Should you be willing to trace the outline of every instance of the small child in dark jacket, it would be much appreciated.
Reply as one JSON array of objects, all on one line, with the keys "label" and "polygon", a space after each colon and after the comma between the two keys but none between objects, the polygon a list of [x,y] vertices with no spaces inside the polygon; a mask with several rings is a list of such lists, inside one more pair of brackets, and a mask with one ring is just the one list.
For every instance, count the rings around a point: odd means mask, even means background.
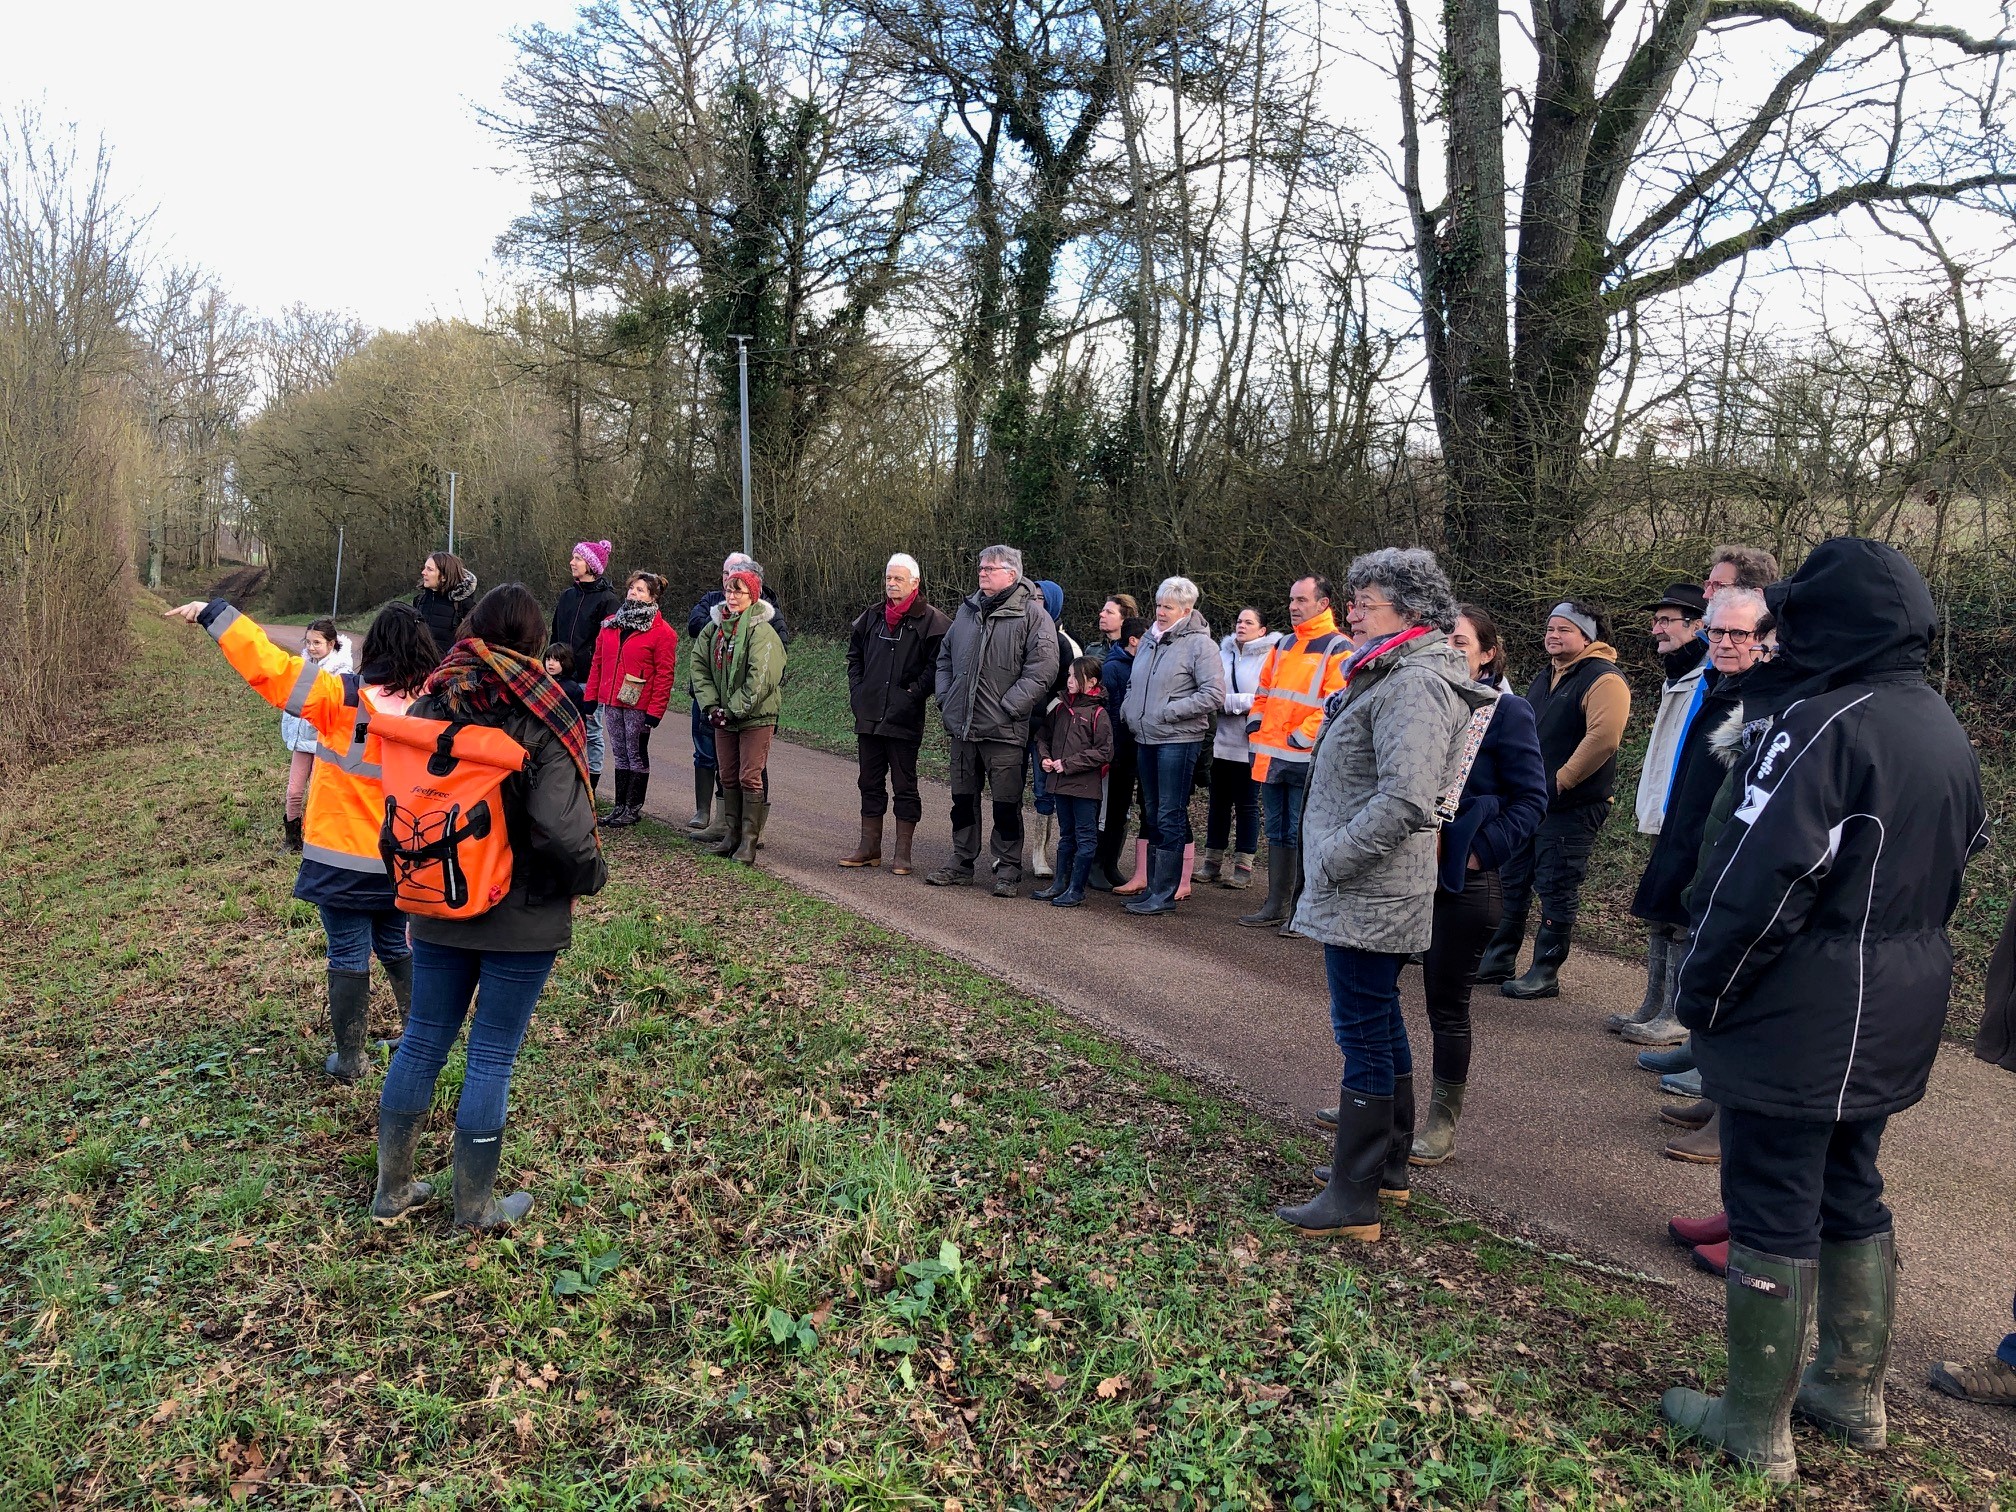
[{"label": "small child in dark jacket", "polygon": [[[541,656],[546,671],[557,682],[574,706],[577,713],[587,725],[593,725],[597,717],[595,704],[586,698],[585,685],[579,678],[579,672],[571,645],[557,641],[548,645]],[[599,786],[601,747],[592,745],[589,749],[591,781]]]},{"label": "small child in dark jacket", "polygon": [[1112,717],[1101,688],[1099,660],[1082,655],[1070,663],[1067,692],[1037,728],[1037,752],[1049,794],[1056,799],[1059,834],[1054,878],[1049,886],[1031,895],[1061,908],[1081,905],[1097,847],[1099,821],[1107,768],[1113,759],[1115,738]]}]

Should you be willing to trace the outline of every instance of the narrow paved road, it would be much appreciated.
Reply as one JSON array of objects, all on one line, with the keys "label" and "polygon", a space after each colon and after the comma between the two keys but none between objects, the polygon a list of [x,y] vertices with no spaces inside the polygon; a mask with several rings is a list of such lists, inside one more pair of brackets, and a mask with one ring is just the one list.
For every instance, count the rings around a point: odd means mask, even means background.
[{"label": "narrow paved road", "polygon": [[[775,809],[762,858],[765,868],[919,942],[984,970],[1259,1110],[1307,1127],[1308,1110],[1335,1100],[1338,1058],[1329,1030],[1320,946],[1234,925],[1256,895],[1205,886],[1173,916],[1137,920],[1104,895],[1066,916],[1026,898],[998,901],[982,890],[928,888],[921,873],[949,858],[949,793],[927,782],[915,877],[836,867],[858,838],[858,795],[851,761],[780,741],[771,760]],[[1656,1079],[1634,1067],[1629,1049],[1599,1027],[1607,1012],[1634,1008],[1644,993],[1643,969],[1615,958],[1578,952],[1564,969],[1562,998],[1522,1005],[1483,988],[1475,996],[1476,1060],[1456,1159],[1413,1179],[1454,1207],[1581,1254],[1670,1279],[1710,1307],[1722,1287],[1665,1239],[1671,1213],[1709,1214],[1719,1206],[1715,1169],[1666,1161]],[[2016,1413],[1952,1403],[1922,1385],[1930,1361],[1979,1355],[2010,1328],[2010,1289],[2016,1278],[2016,1080],[1949,1043],[1941,1048],[1927,1100],[1892,1121],[1883,1160],[1904,1263],[1891,1389],[2003,1439],[2016,1454]],[[663,742],[648,806],[652,816],[682,830],[692,792],[681,741]],[[1417,969],[1402,977],[1410,1030],[1425,1082],[1427,1034]],[[275,640],[298,648],[298,628],[274,626]]]},{"label": "narrow paved road", "polygon": [[[1338,1058],[1329,1030],[1320,946],[1234,925],[1256,895],[1205,886],[1173,916],[1137,920],[1105,896],[1067,916],[1026,898],[999,901],[980,889],[926,887],[921,873],[949,858],[949,794],[928,784],[914,877],[836,867],[858,838],[858,798],[851,761],[779,741],[772,762],[774,808],[762,861],[767,869],[924,944],[976,966],[1253,1106],[1294,1122],[1335,1099]],[[1562,998],[1520,1005],[1485,988],[1476,993],[1477,1056],[1456,1159],[1440,1169],[1415,1172],[1417,1187],[1575,1251],[1671,1279],[1711,1304],[1722,1283],[1697,1271],[1664,1234],[1671,1213],[1709,1214],[1719,1206],[1715,1169],[1663,1160],[1657,1084],[1599,1024],[1607,1012],[1635,1007],[1645,989],[1642,969],[1610,957],[1576,954],[1564,970]],[[1950,1044],[1942,1049],[1927,1101],[1893,1121],[1884,1161],[1905,1264],[1891,1386],[1958,1411],[2016,1446],[2016,1415],[1944,1402],[1920,1386],[1930,1360],[1979,1355],[2007,1330],[2016,1259],[2016,1081]],[[690,807],[690,781],[674,741],[654,773],[649,812],[680,827]],[[1427,1034],[1417,969],[1404,975],[1410,1030],[1425,1082]]]}]

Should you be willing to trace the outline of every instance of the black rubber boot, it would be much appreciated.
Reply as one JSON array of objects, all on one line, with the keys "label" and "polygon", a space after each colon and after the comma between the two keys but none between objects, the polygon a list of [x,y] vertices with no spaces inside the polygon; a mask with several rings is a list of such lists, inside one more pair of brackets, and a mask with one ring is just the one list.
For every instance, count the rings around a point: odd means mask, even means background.
[{"label": "black rubber boot", "polygon": [[1654,924],[1648,929],[1646,958],[1647,984],[1645,994],[1638,1008],[1630,1013],[1612,1013],[1605,1019],[1605,1027],[1613,1033],[1620,1032],[1630,1025],[1649,1023],[1658,1018],[1667,1001],[1666,988],[1667,975],[1672,966],[1671,953],[1673,941],[1667,926]]},{"label": "black rubber boot", "polygon": [[1299,858],[1296,847],[1285,846],[1276,848],[1270,846],[1267,859],[1268,886],[1266,898],[1256,912],[1238,917],[1238,925],[1253,928],[1277,926],[1288,916],[1287,902],[1299,873]]},{"label": "black rubber boot", "polygon": [[632,772],[620,769],[615,772],[613,781],[614,803],[612,810],[602,821],[603,828],[627,827],[637,822],[637,816],[631,805],[630,795],[634,777]]},{"label": "black rubber boot", "polygon": [[1175,895],[1178,889],[1183,859],[1183,848],[1156,846],[1149,851],[1149,887],[1145,893],[1124,905],[1124,911],[1136,916],[1161,916],[1176,911]]},{"label": "black rubber boot", "polygon": [[1379,1194],[1383,1198],[1404,1206],[1410,1198],[1409,1158],[1413,1141],[1416,1111],[1412,1074],[1396,1076],[1395,1083],[1392,1132]]},{"label": "black rubber boot", "polygon": [[630,807],[630,821],[633,825],[641,821],[644,814],[644,809],[649,780],[648,772],[632,772]]},{"label": "black rubber boot", "polygon": [[1661,1415],[1677,1428],[1714,1444],[1730,1457],[1757,1469],[1769,1483],[1783,1486],[1797,1479],[1797,1465],[1790,1425],[1791,1410],[1799,1385],[1807,1337],[1815,1315],[1817,1262],[1772,1255],[1731,1242],[1726,1285],[1728,1379],[1724,1394],[1717,1398],[1685,1388],[1671,1388],[1662,1396]]},{"label": "black rubber boot", "polygon": [[378,1118],[378,1170],[376,1191],[369,1213],[374,1221],[390,1224],[431,1200],[433,1189],[429,1183],[414,1180],[412,1174],[419,1139],[427,1117],[425,1112],[406,1114],[388,1112],[381,1107]]},{"label": "black rubber boot", "polygon": [[1555,924],[1543,918],[1537,934],[1533,961],[1525,975],[1500,985],[1501,994],[1510,998],[1526,1000],[1559,996],[1558,968],[1568,959],[1573,925]]},{"label": "black rubber boot", "polygon": [[475,1133],[457,1128],[454,1139],[453,1172],[454,1221],[457,1226],[489,1231],[510,1227],[524,1218],[534,1204],[530,1194],[516,1193],[499,1200],[494,1197],[494,1186],[502,1150],[503,1129]]},{"label": "black rubber boot", "polygon": [[1294,937],[1293,919],[1303,893],[1305,880],[1302,849],[1299,845],[1290,849],[1290,887],[1284,903],[1283,918],[1276,932],[1285,937]]},{"label": "black rubber boot", "polygon": [[710,821],[714,795],[716,775],[713,769],[695,766],[694,771],[694,789],[695,809],[686,824],[688,830],[696,831],[706,828]]},{"label": "black rubber boot", "polygon": [[1517,973],[1517,956],[1524,939],[1527,914],[1506,914],[1492,937],[1480,962],[1476,980],[1480,984],[1498,984],[1509,980]]},{"label": "black rubber boot", "polygon": [[1792,1410],[1798,1416],[1866,1451],[1887,1448],[1887,1424],[1883,1391],[1892,1335],[1897,1273],[1894,1234],[1886,1233],[1853,1243],[1823,1241],[1818,1266],[1818,1345],[1813,1363],[1806,1370]]},{"label": "black rubber boot", "polygon": [[389,1049],[396,1046],[402,1038],[411,1011],[412,977],[412,958],[409,956],[390,961],[381,961],[399,1015],[399,1028],[378,1041],[379,1048]]},{"label": "black rubber boot", "polygon": [[[721,857],[733,856],[741,846],[746,798],[745,791],[739,786],[723,794],[724,829],[707,848],[710,854]],[[704,831],[698,838],[704,842],[707,836]]]},{"label": "black rubber boot", "polygon": [[325,1060],[325,1073],[340,1081],[354,1084],[368,1068],[364,1052],[370,981],[369,973],[330,969],[327,973],[328,1009],[334,1050]]},{"label": "black rubber boot", "polygon": [[1333,1137],[1331,1175],[1326,1187],[1306,1204],[1275,1209],[1275,1217],[1306,1235],[1376,1241],[1380,1236],[1379,1188],[1391,1140],[1394,1099],[1365,1097],[1346,1089],[1340,1095],[1339,1124]]}]

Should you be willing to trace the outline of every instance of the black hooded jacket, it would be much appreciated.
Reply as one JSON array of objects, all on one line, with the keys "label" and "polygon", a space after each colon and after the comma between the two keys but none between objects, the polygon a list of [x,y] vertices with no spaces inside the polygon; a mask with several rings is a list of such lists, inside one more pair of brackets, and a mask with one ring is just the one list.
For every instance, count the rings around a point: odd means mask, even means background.
[{"label": "black hooded jacket", "polygon": [[1702,867],[1690,897],[1694,938],[1679,970],[1677,1010],[1692,1032],[1706,1095],[1718,1104],[1785,1118],[1844,1122],[1894,1114],[1920,1101],[1939,1042],[1952,984],[1952,951],[1945,927],[1958,901],[1965,862],[1985,843],[1986,814],[1975,756],[1960,724],[1923,675],[1937,616],[1925,581],[1899,551],[1875,541],[1839,537],[1817,547],[1793,578],[1765,590],[1779,629],[1779,654],[1745,676],[1744,715],[1772,718],[1743,773],[1742,796]]}]

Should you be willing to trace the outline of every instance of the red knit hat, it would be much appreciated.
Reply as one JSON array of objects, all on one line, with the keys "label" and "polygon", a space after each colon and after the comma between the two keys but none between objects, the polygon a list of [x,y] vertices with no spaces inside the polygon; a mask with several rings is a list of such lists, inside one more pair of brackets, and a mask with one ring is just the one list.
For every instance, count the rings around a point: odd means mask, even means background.
[{"label": "red knit hat", "polygon": [[762,580],[759,574],[747,568],[740,568],[728,575],[728,582],[733,585],[740,585],[753,599],[761,597]]}]

